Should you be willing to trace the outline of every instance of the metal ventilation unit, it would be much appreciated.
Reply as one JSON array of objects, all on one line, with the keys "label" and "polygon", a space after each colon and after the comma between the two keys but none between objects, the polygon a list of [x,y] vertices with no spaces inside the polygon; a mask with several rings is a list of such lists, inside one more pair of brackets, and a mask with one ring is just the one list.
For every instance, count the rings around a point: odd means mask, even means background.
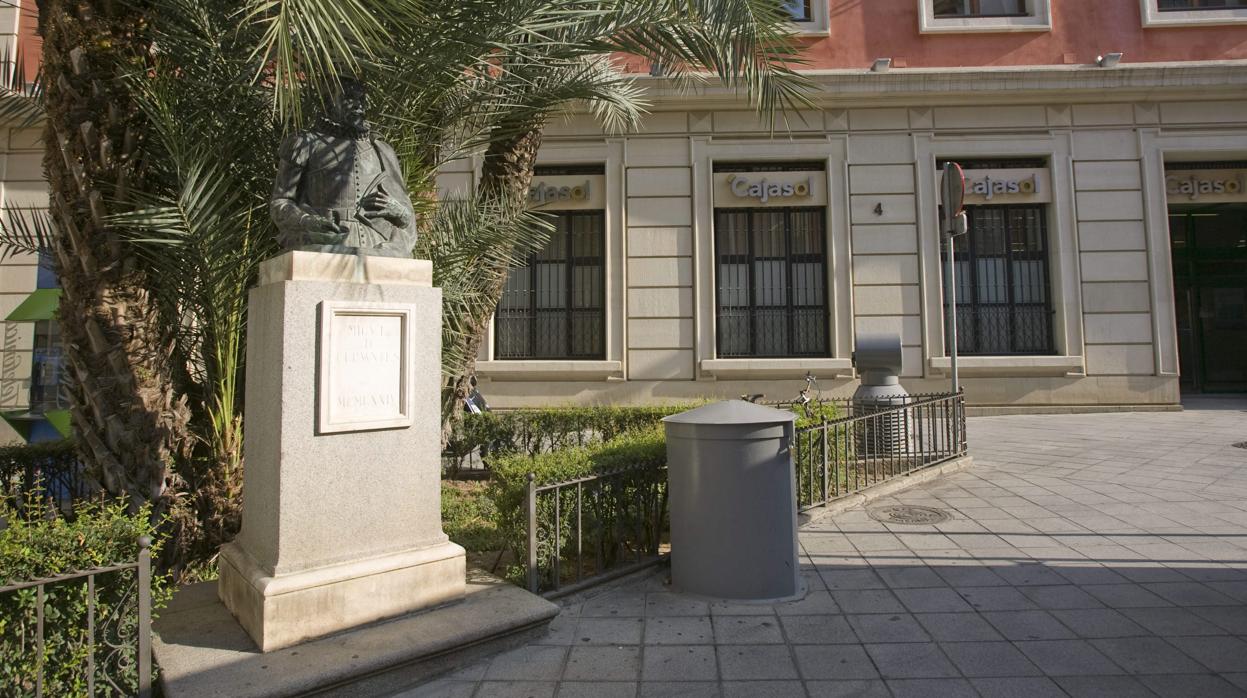
[{"label": "metal ventilation unit", "polygon": [[[902,366],[902,344],[898,335],[858,335],[852,359],[861,379],[861,384],[854,394],[852,400],[855,417],[874,415],[907,404],[909,395],[900,384],[898,375]],[[898,411],[892,414],[871,417],[859,421],[854,435],[859,459],[894,454],[904,449],[906,431],[908,427],[906,411]]]}]

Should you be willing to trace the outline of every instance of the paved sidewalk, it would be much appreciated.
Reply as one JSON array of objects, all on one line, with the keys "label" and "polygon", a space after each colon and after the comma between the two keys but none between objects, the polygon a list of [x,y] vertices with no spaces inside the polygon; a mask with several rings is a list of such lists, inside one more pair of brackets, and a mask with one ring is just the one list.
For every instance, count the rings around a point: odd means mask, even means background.
[{"label": "paved sidewalk", "polygon": [[954,519],[934,526],[883,525],[858,508],[804,528],[800,535],[810,593],[800,602],[770,606],[709,604],[666,590],[661,573],[568,606],[544,639],[403,694],[407,696],[950,696],[1247,696],[1247,451],[1230,445],[1247,439],[1247,402],[1211,401],[1186,412],[977,418],[969,422],[974,467],[869,505],[904,503],[946,508]]}]

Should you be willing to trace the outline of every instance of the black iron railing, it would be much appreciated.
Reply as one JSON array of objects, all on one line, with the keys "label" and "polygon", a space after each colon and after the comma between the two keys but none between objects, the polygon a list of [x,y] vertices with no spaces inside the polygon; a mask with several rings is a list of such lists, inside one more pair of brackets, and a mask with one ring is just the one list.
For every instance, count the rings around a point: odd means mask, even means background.
[{"label": "black iron railing", "polygon": [[796,470],[798,509],[804,511],[899,476],[966,455],[964,393],[913,395],[887,399],[888,404],[867,405],[846,403],[847,416],[796,429],[793,453]]},{"label": "black iron railing", "polygon": [[[56,696],[85,691],[85,695],[136,695],[145,698],[152,696],[151,631],[151,540],[145,537],[139,539],[139,552],[134,562],[114,564],[0,586],[0,606],[7,617],[0,626],[6,657],[11,652],[34,659],[29,664],[5,666],[5,696]],[[56,652],[56,668],[49,667],[49,653]],[[78,665],[68,661],[67,657],[82,658]]]},{"label": "black iron railing", "polygon": [[[530,591],[556,597],[653,565],[670,555],[670,538],[666,467],[639,466],[553,483],[538,483],[530,472],[525,498],[527,543],[525,585]],[[887,398],[889,404],[866,406],[845,401],[841,408],[847,416],[795,429],[793,455],[796,477],[798,510],[803,511],[909,473],[963,456],[966,452],[964,394],[935,394]]]},{"label": "black iron railing", "polygon": [[666,468],[642,465],[550,484],[538,484],[533,474],[529,473],[526,496],[527,538],[526,585],[531,592],[561,595],[635,571],[663,559],[669,538]]}]

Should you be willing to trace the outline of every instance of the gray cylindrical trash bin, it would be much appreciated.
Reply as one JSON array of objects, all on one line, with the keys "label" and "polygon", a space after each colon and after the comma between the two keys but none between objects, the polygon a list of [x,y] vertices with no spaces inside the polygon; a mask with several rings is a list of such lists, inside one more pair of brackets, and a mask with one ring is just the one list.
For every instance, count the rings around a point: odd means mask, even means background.
[{"label": "gray cylindrical trash bin", "polygon": [[665,418],[671,527],[671,560],[672,586],[680,591],[725,599],[754,600],[795,598],[803,593],[798,561],[795,477],[791,451],[795,414],[738,400],[715,403]]}]

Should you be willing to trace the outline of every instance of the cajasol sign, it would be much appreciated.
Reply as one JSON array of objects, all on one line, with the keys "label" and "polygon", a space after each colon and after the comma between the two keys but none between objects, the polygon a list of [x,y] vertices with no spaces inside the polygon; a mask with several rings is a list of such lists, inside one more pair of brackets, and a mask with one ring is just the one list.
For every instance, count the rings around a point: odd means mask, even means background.
[{"label": "cajasol sign", "polygon": [[[1019,168],[1017,169],[964,170],[965,188],[964,205],[975,205],[1039,203],[1047,203],[1051,201],[1051,187],[1048,169]],[[942,181],[942,172],[936,178]]]},{"label": "cajasol sign", "polygon": [[1247,170],[1239,169],[1214,169],[1210,170],[1167,170],[1165,179],[1167,197],[1170,203],[1196,202],[1207,203],[1230,202],[1247,202]]},{"label": "cajasol sign", "polygon": [[714,207],[719,208],[787,207],[820,206],[825,205],[827,197],[825,172],[820,171],[798,171],[794,172],[752,172],[720,173],[714,174]]},{"label": "cajasol sign", "polygon": [[530,186],[528,200],[530,209],[561,210],[599,210],[605,208],[605,175],[561,175],[535,178]]}]

